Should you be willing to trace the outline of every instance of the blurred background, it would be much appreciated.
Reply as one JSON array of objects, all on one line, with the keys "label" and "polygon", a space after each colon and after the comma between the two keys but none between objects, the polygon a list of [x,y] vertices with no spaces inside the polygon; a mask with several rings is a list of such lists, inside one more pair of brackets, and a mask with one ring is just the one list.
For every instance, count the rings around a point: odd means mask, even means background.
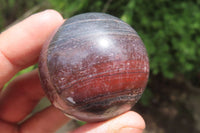
[{"label": "blurred background", "polygon": [[[147,87],[140,101],[132,108],[144,117],[147,126],[145,133],[200,133],[200,58],[199,60],[200,52],[200,0],[149,0],[27,0],[0,0],[0,31],[4,30],[8,27],[16,23],[34,13],[50,8],[59,11],[66,19],[74,15],[86,12],[105,12],[120,18],[132,26],[138,33],[142,39],[147,49],[150,60],[150,75]],[[35,69],[38,66],[32,66],[16,74],[18,75]],[[69,126],[74,126],[73,123]],[[38,108],[43,105],[42,103]]]}]

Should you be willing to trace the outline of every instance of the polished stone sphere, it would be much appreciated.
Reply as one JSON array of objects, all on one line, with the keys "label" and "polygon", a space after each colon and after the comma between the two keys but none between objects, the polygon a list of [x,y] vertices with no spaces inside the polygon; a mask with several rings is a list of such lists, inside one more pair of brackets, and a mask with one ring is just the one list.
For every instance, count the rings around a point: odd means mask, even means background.
[{"label": "polished stone sphere", "polygon": [[75,16],[65,21],[64,23],[43,47],[40,57],[39,64],[40,79],[47,96],[55,107],[59,109],[67,115],[73,118],[84,121],[91,122],[103,121],[121,114],[131,109],[141,96],[148,81],[149,69],[149,61],[145,47],[140,37],[133,28],[118,18],[104,13],[87,13]]}]

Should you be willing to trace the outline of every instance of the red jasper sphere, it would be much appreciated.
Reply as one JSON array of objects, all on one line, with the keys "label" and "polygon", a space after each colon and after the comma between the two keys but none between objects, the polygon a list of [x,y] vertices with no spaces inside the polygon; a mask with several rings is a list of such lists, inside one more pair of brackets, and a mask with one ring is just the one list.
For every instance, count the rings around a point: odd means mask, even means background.
[{"label": "red jasper sphere", "polygon": [[102,13],[87,13],[75,16],[65,21],[55,34],[43,48],[40,56],[39,65],[39,69],[42,86],[53,105],[62,111],[67,115],[76,119],[89,122],[94,122],[106,120],[128,111],[140,98],[148,81],[149,69],[149,63],[147,53],[144,45],[141,39],[133,28],[131,28],[128,24],[113,16]]}]

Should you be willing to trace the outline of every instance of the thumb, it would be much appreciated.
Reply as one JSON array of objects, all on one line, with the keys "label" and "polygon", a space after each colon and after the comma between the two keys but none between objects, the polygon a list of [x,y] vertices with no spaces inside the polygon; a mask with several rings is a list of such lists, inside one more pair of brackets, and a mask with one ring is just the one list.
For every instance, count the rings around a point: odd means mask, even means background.
[{"label": "thumb", "polygon": [[95,123],[90,123],[86,124],[72,132],[70,133],[142,133],[145,127],[145,123],[143,118],[137,113],[132,111],[127,112],[119,116],[114,118],[107,121]]}]

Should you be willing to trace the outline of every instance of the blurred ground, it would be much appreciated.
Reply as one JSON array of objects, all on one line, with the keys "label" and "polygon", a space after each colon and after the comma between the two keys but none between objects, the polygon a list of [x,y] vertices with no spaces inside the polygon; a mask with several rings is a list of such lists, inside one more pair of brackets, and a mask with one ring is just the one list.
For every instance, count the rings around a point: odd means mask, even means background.
[{"label": "blurred ground", "polygon": [[157,83],[151,83],[151,87],[154,95],[150,105],[149,105],[145,107],[140,104],[136,104],[135,108],[144,118],[146,122],[147,127],[145,133],[200,133],[200,108],[199,103],[200,99],[199,94],[200,93],[189,90],[185,85],[181,83],[181,84],[178,83],[174,84],[174,81],[166,80],[161,80],[157,76],[157,80],[153,79]]}]

